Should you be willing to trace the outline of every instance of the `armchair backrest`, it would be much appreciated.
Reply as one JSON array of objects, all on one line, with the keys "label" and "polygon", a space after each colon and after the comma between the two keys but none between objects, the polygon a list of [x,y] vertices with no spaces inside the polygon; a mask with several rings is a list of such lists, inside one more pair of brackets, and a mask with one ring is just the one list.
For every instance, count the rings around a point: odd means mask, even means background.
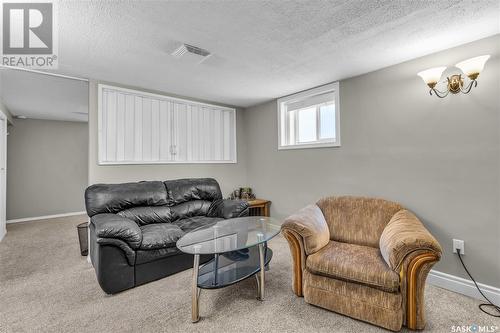
[{"label": "armchair backrest", "polygon": [[317,203],[323,214],[328,225],[330,233],[330,239],[336,241],[378,248],[380,237],[384,229],[394,214],[404,208],[397,203],[381,199],[347,196],[341,196],[339,197],[327,197],[320,200]]},{"label": "armchair backrest", "polygon": [[[187,215],[197,213],[203,215],[207,212],[211,202],[223,198],[219,185],[215,179],[209,178],[197,178],[195,179],[185,179],[171,180],[163,182],[159,181],[147,181],[131,183],[113,184],[97,184],[89,186],[85,192],[85,201],[87,213],[90,217],[102,213],[117,213],[137,207],[150,207],[165,206],[161,209],[164,210],[168,207],[176,207],[175,211],[182,215]],[[149,209],[142,213],[153,213]]]}]

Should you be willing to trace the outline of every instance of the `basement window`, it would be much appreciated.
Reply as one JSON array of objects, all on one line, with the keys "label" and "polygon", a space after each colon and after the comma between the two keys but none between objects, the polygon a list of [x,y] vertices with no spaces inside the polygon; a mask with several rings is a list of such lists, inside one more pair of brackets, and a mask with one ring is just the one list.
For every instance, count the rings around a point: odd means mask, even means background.
[{"label": "basement window", "polygon": [[299,93],[278,99],[279,144],[278,149],[292,149],[326,147],[336,147],[340,146],[339,119],[339,83],[334,83]]}]

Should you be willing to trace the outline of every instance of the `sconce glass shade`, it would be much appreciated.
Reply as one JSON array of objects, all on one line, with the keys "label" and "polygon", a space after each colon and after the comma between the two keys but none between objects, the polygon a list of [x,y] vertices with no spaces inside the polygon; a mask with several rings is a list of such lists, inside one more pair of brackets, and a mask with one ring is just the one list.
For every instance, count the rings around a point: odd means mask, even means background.
[{"label": "sconce glass shade", "polygon": [[432,89],[437,83],[441,77],[446,67],[442,66],[444,67],[437,67],[425,70],[418,73],[416,74],[421,77],[426,84]]},{"label": "sconce glass shade", "polygon": [[484,55],[465,60],[456,64],[456,67],[460,68],[464,74],[468,76],[471,80],[475,80],[482,71],[486,62],[490,57],[490,55]]}]

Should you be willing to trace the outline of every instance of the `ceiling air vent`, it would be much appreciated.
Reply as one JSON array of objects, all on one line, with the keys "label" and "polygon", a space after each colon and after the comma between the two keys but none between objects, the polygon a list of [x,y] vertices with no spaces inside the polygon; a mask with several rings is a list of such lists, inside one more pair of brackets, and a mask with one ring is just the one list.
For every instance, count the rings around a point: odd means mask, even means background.
[{"label": "ceiling air vent", "polygon": [[200,63],[208,57],[210,56],[210,52],[204,49],[194,46],[188,44],[184,44],[171,53],[172,56],[176,58],[187,62],[196,63]]}]

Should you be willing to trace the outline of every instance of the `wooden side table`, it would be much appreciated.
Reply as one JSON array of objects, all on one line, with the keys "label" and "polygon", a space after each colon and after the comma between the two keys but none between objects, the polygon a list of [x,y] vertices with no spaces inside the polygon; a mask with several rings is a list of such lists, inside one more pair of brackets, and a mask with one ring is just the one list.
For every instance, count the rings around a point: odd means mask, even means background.
[{"label": "wooden side table", "polygon": [[252,216],[265,216],[269,217],[270,215],[270,207],[271,201],[262,199],[255,199],[251,200],[246,201],[249,205],[249,215]]}]

